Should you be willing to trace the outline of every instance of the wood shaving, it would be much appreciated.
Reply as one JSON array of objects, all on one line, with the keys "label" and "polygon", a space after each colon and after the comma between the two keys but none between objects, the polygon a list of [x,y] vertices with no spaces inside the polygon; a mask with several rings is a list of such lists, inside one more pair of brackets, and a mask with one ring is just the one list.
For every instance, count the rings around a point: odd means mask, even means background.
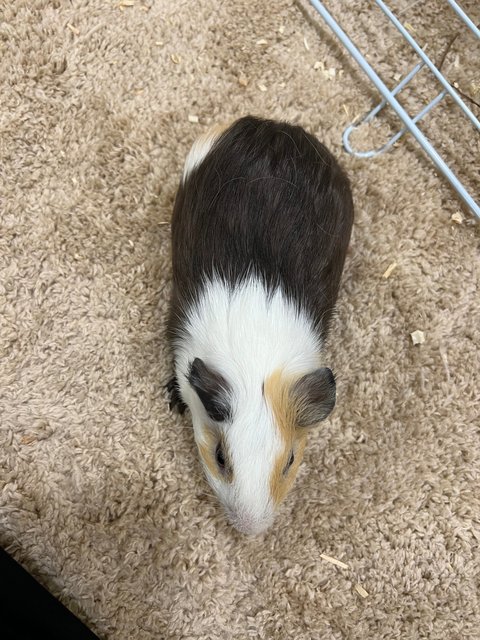
[{"label": "wood shaving", "polygon": [[248,84],[248,78],[243,74],[241,74],[238,79],[238,82],[240,86],[246,87]]},{"label": "wood shaving", "polygon": [[327,562],[344,569],[349,569],[348,564],[345,563],[335,558],[322,553],[321,555],[320,553],[320,557]]},{"label": "wood shaving", "polygon": [[336,76],[336,69],[332,67],[333,68],[326,68],[324,62],[320,61],[316,61],[312,67],[316,70],[320,69],[325,78],[329,80],[333,80]]},{"label": "wood shaving", "polygon": [[73,26],[72,24],[68,23],[67,22],[67,27],[73,34],[78,35],[80,34],[80,30]]},{"label": "wood shaving", "polygon": [[357,583],[354,587],[358,594],[363,598],[367,598],[369,595],[369,594],[361,585]]},{"label": "wood shaving", "polygon": [[416,330],[410,334],[412,341],[413,345],[422,344],[425,342],[425,334],[424,332],[420,330]]},{"label": "wood shaving", "polygon": [[31,435],[26,435],[22,436],[21,441],[20,439],[21,444],[26,445],[30,444],[36,441],[37,441],[37,439],[34,435],[30,434]]},{"label": "wood shaving", "polygon": [[265,92],[267,91],[267,87],[263,84],[258,84],[258,87],[260,91]]},{"label": "wood shaving", "polygon": [[171,54],[170,58],[174,64],[179,64],[181,60],[180,57],[175,54]]},{"label": "wood shaving", "polygon": [[392,273],[396,268],[398,266],[396,262],[392,262],[387,268],[383,274],[382,277],[386,279],[388,279]]},{"label": "wood shaving", "polygon": [[197,115],[188,115],[188,121],[191,123],[195,123],[195,124],[199,122],[199,119]]},{"label": "wood shaving", "polygon": [[465,219],[461,212],[460,213],[459,211],[451,215],[451,220],[457,224],[462,225]]}]

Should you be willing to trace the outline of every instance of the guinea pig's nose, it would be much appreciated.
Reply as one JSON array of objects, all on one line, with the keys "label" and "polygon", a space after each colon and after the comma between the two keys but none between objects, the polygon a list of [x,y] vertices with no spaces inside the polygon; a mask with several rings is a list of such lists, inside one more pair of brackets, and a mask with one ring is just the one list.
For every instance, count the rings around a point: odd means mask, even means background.
[{"label": "guinea pig's nose", "polygon": [[240,532],[244,534],[253,536],[258,535],[266,531],[271,525],[273,521],[273,517],[269,516],[265,516],[259,517],[252,514],[243,513],[239,514],[230,514],[234,517],[229,517],[229,520],[234,527]]}]

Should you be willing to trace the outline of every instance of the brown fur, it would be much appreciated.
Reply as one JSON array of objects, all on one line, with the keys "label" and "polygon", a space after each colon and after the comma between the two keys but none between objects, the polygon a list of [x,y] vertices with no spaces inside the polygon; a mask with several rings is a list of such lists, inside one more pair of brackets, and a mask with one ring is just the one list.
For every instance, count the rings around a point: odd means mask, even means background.
[{"label": "brown fur", "polygon": [[214,135],[215,143],[211,150],[180,185],[176,196],[172,220],[172,243],[173,289],[168,335],[173,344],[181,339],[187,311],[193,305],[206,280],[220,276],[234,286],[253,274],[271,291],[280,286],[287,297],[297,302],[311,318],[319,337],[326,337],[336,300],[354,216],[352,198],[348,178],[330,151],[314,136],[298,125],[246,116],[238,120],[216,139],[217,133],[207,132],[206,139]]},{"label": "brown fur", "polygon": [[[210,426],[204,426],[203,431],[203,442],[198,442],[198,448],[202,459],[212,476],[219,480],[223,480],[230,483],[233,481],[233,469],[227,445],[223,435],[216,429]],[[224,472],[221,472],[215,460],[215,451],[219,441],[221,442],[225,459],[225,467]]]},{"label": "brown fur", "polygon": [[[281,370],[277,370],[265,380],[264,389],[265,397],[273,412],[279,433],[283,443],[282,451],[277,457],[270,479],[270,491],[275,504],[279,504],[285,497],[293,483],[301,461],[305,447],[307,435],[305,429],[297,429],[296,424],[296,417],[298,409],[293,402],[290,391],[296,379],[291,377],[286,377]],[[295,460],[285,475],[284,470],[293,448]]]}]

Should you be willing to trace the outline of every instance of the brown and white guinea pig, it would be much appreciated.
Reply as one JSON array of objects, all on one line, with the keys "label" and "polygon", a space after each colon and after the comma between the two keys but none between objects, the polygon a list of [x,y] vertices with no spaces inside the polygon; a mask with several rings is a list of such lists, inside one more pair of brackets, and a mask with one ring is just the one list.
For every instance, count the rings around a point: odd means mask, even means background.
[{"label": "brown and white guinea pig", "polygon": [[241,532],[254,535],[270,527],[277,509],[292,484],[301,462],[309,429],[324,420],[334,408],[336,396],[335,376],[322,363],[322,350],[337,295],[353,221],[353,206],[349,181],[332,154],[317,139],[298,126],[246,116],[227,128],[215,127],[195,142],[186,160],[183,176],[176,198],[172,221],[173,292],[169,331],[174,360],[175,376],[169,384],[172,404],[191,412],[196,442],[207,479],[225,509],[229,521]]}]

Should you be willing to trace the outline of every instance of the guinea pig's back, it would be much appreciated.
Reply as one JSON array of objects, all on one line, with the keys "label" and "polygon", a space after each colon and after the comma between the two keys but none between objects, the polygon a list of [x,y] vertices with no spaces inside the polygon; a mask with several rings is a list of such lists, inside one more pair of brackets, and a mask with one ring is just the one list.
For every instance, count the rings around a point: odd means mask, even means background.
[{"label": "guinea pig's back", "polygon": [[172,221],[172,248],[174,291],[173,303],[184,307],[201,288],[205,280],[219,277],[234,285],[249,276],[258,277],[270,291],[280,286],[287,296],[310,314],[321,332],[325,332],[336,300],[353,221],[353,206],[349,181],[332,154],[315,138],[300,127],[281,122],[244,117],[216,137],[206,138],[204,158],[196,147],[194,162],[187,162],[183,183],[178,190]]}]

